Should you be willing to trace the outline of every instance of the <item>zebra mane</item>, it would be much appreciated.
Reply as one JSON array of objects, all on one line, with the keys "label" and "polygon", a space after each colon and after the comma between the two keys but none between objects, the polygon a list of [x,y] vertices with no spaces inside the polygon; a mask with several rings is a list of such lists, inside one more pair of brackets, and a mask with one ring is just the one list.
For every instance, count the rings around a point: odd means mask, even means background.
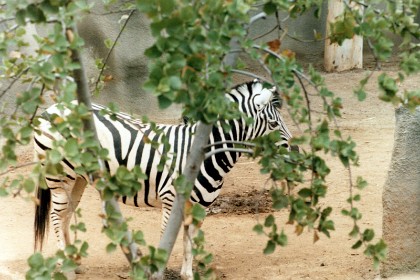
[{"label": "zebra mane", "polygon": [[[239,84],[233,87],[232,90],[237,90],[235,91],[241,92],[241,88],[246,88],[251,95],[254,94],[253,90],[253,85],[257,83],[262,84],[263,88],[267,88],[271,89],[275,87],[272,84],[255,79],[256,80],[246,82],[246,83]],[[270,101],[271,105],[278,109],[281,109],[283,104],[283,100],[281,97],[280,93],[276,90],[275,90]]]},{"label": "zebra mane", "polygon": [[283,105],[283,101],[280,95],[276,90],[275,93],[274,92],[273,97],[271,101],[272,105],[278,109],[281,109]]}]

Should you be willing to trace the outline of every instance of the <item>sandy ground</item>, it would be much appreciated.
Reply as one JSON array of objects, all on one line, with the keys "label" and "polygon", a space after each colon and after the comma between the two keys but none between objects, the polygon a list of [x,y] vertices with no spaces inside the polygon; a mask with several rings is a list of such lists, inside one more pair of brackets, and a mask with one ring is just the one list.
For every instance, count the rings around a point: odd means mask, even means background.
[{"label": "sandy ground", "polygon": [[[267,213],[255,214],[251,208],[259,201],[264,204],[265,177],[259,174],[258,167],[255,163],[245,159],[240,161],[228,177],[221,196],[227,202],[220,205],[230,207],[228,202],[235,199],[231,207],[235,206],[237,210],[214,214],[206,218],[203,228],[206,234],[207,250],[214,254],[214,265],[220,278],[230,279],[375,279],[380,273],[373,269],[371,261],[364,256],[362,250],[352,250],[351,245],[355,242],[348,236],[353,222],[339,213],[347,205],[346,200],[348,196],[348,173],[337,160],[330,160],[329,192],[327,197],[321,201],[322,205],[331,205],[336,228],[330,239],[323,235],[317,243],[313,244],[313,233],[306,231],[299,237],[294,234],[294,228],[284,223],[287,217],[287,212],[276,212],[275,215],[289,237],[288,247],[277,249],[274,254],[266,256],[262,254],[266,239],[251,231],[258,218],[262,220]],[[362,201],[357,205],[363,214],[360,226],[373,228],[378,236],[381,236],[382,210],[381,198],[383,186],[386,178],[393,145],[394,121],[394,108],[376,99],[378,93],[373,84],[367,86],[370,93],[366,101],[361,103],[353,96],[352,89],[364,75],[364,71],[353,71],[340,74],[326,74],[325,77],[331,89],[342,97],[344,102],[344,113],[339,125],[347,135],[351,135],[357,143],[356,149],[360,156],[360,167],[352,168],[353,178],[360,174],[369,182],[369,186],[362,194]],[[33,206],[19,198],[10,198],[0,199],[1,210],[0,221],[0,279],[23,279],[27,269],[26,260],[32,252],[33,244]],[[83,260],[86,272],[77,279],[120,279],[126,277],[127,267],[125,259],[121,252],[117,251],[107,255],[104,250],[108,240],[101,232],[100,203],[95,190],[89,187],[86,191],[81,203],[83,219],[89,229],[78,237],[89,242],[89,256]],[[148,243],[157,245],[160,233],[160,211],[156,209],[139,209],[122,206],[125,215],[133,217],[132,227],[143,229]],[[170,271],[179,271],[182,262],[181,243],[179,239],[169,265]],[[55,236],[51,234],[44,251],[48,254],[55,250]],[[22,152],[22,162],[29,161],[33,158],[29,149]],[[418,79],[407,80],[409,86],[413,88]]]}]

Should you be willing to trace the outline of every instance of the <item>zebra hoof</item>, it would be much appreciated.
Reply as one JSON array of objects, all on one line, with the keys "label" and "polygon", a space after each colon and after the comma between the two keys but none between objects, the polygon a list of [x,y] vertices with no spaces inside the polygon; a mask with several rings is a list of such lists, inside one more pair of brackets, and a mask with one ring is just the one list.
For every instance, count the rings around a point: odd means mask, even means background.
[{"label": "zebra hoof", "polygon": [[64,276],[68,279],[66,280],[76,280],[77,278],[76,274],[73,270],[72,272],[63,272]]},{"label": "zebra hoof", "polygon": [[75,273],[78,274],[84,274],[86,272],[86,268],[83,266],[79,265],[75,270]]},{"label": "zebra hoof", "polygon": [[192,280],[194,279],[192,271],[188,272],[181,272],[181,274],[180,275],[182,280]]}]

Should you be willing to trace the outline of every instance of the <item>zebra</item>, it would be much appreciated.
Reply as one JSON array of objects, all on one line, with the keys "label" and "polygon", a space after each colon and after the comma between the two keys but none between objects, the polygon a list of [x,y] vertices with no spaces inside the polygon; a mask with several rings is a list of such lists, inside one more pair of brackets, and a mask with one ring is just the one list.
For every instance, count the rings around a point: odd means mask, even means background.
[{"label": "zebra", "polygon": [[[105,164],[112,175],[120,165],[125,165],[129,170],[139,165],[148,178],[144,180],[142,190],[132,197],[121,197],[122,203],[140,206],[162,207],[161,231],[165,229],[176,193],[173,183],[177,176],[183,172],[189,150],[193,142],[197,124],[157,125],[158,129],[169,139],[170,147],[165,167],[160,172],[157,167],[162,155],[163,145],[154,148],[145,139],[159,140],[159,134],[148,125],[123,113],[118,113],[115,118],[98,113],[105,107],[93,103],[92,108],[93,116],[101,146],[109,150],[109,158]],[[259,79],[235,86],[225,94],[227,99],[236,104],[242,115],[238,119],[220,120],[213,126],[210,136],[209,144],[224,141],[226,142],[218,147],[232,148],[235,141],[249,141],[273,131],[279,131],[282,139],[275,145],[280,145],[290,151],[295,148],[288,143],[292,136],[280,113],[281,99],[275,88],[265,88]],[[48,189],[38,187],[37,192],[39,203],[36,207],[34,227],[35,235],[35,249],[42,249],[42,245],[50,217],[57,239],[59,248],[63,249],[70,243],[69,228],[70,219],[78,205],[88,181],[86,176],[77,174],[72,163],[63,158],[62,164],[66,176],[56,177],[48,174],[45,179]],[[203,161],[189,201],[208,207],[214,202],[220,193],[225,175],[231,170],[241,155],[241,153],[230,150],[225,152],[215,153]],[[46,151],[51,149],[54,140],[64,138],[52,129],[53,125],[47,117],[40,117],[39,133],[34,135],[34,149],[39,158],[45,156]],[[192,264],[192,239],[196,229],[193,225],[184,225],[184,256],[181,275],[184,279],[193,279]],[[56,114],[65,117],[69,112],[54,104],[45,111],[46,115]],[[222,122],[230,127],[230,131],[225,131]],[[253,118],[253,123],[247,122],[246,118]]]}]

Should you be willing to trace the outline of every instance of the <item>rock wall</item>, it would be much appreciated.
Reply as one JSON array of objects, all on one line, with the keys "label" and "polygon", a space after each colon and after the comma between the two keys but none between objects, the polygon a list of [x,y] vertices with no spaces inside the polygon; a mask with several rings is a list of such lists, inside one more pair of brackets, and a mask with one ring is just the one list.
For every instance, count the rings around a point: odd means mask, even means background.
[{"label": "rock wall", "polygon": [[[141,86],[146,79],[148,74],[148,64],[151,63],[143,54],[145,50],[153,44],[153,38],[150,33],[149,22],[146,16],[136,11],[129,20],[125,29],[112,52],[107,62],[107,69],[104,74],[112,78],[106,83],[104,88],[98,96],[94,96],[94,101],[105,105],[110,102],[117,104],[122,111],[139,115],[146,115],[152,120],[165,123],[172,122],[179,122],[181,115],[181,110],[179,106],[173,106],[164,111],[158,108],[157,98],[153,95],[144,91]],[[87,16],[79,23],[78,28],[80,34],[85,41],[86,47],[83,57],[87,68],[87,74],[92,84],[96,81],[99,72],[95,66],[95,59],[100,58],[105,60],[109,50],[105,45],[105,39],[115,40],[120,32],[121,28],[123,24],[120,20],[123,15],[129,13],[108,13],[98,1],[94,11],[91,15]]]},{"label": "rock wall", "polygon": [[416,111],[411,113],[406,108],[398,108],[396,111],[396,118],[395,139],[391,163],[387,180],[384,187],[383,194],[383,237],[389,248],[389,252],[387,260],[383,265],[381,271],[382,276],[389,277],[404,273],[420,272],[420,106]]}]

